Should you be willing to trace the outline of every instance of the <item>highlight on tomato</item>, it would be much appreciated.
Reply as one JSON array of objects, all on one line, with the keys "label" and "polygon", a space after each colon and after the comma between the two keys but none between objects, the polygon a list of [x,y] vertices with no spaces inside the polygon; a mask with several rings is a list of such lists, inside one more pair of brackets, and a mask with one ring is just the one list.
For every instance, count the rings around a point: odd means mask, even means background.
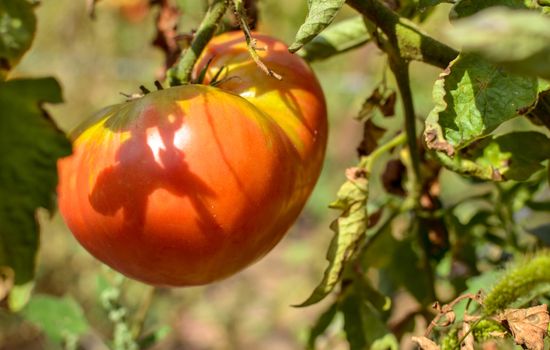
[{"label": "highlight on tomato", "polygon": [[[195,73],[206,71],[205,84],[183,85],[149,93],[138,99],[105,108],[78,129],[74,138],[74,154],[58,162],[60,178],[58,189],[60,211],[75,238],[96,258],[127,276],[153,285],[170,286],[185,286],[206,284],[232,275],[264,256],[279,242],[299,215],[313,189],[321,171],[327,140],[327,113],[323,93],[313,72],[301,58],[289,53],[285,44],[266,35],[254,34],[258,46],[264,48],[259,53],[266,65],[282,76],[282,81],[268,77],[249,56],[242,33],[227,33],[213,39],[199,60]],[[215,76],[220,78],[215,87],[206,85]]]}]

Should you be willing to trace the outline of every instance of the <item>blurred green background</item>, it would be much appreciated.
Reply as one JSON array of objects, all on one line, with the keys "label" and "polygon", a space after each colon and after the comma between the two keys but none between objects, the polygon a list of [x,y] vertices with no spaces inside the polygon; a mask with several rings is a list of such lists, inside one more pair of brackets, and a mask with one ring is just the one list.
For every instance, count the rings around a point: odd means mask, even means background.
[{"label": "blurred green background", "polygon": [[[161,349],[259,349],[266,350],[303,349],[311,324],[327,305],[326,301],[308,308],[292,308],[307,297],[321,277],[326,264],[325,255],[332,233],[327,227],[337,214],[327,208],[344,179],[344,169],[356,163],[356,148],[362,136],[362,126],[354,119],[363,101],[382,78],[385,71],[385,58],[372,43],[357,50],[313,65],[326,94],[331,125],[327,157],[321,179],[303,214],[284,240],[265,258],[236,276],[209,286],[183,289],[160,289],[156,293],[143,329],[147,332],[168,324],[173,330],[154,348]],[[100,107],[124,101],[122,93],[135,93],[141,84],[152,88],[163,62],[163,54],[153,46],[155,11],[130,17],[112,0],[104,0],[98,3],[95,21],[88,17],[85,0],[46,0],[37,8],[38,28],[34,44],[12,76],[36,77],[53,75],[62,84],[65,103],[47,107],[60,128],[68,132]],[[83,340],[86,349],[106,349],[101,339],[111,339],[112,325],[100,304],[97,279],[111,279],[113,274],[94,259],[78,245],[58,215],[51,217],[41,212],[42,233],[35,292],[61,296],[71,296],[83,307],[85,316],[93,328]],[[278,37],[289,43],[304,19],[307,7],[306,1],[284,0],[260,0],[259,30]],[[40,331],[12,315],[0,313],[0,349],[48,349],[54,346]],[[413,64],[412,69],[416,108],[421,120],[431,108],[431,87],[439,71],[425,65]],[[205,8],[205,1],[179,0],[183,14],[179,28],[182,33],[197,27]],[[148,292],[148,287],[136,282],[126,281],[123,286],[123,301],[132,316]],[[424,24],[427,31],[437,38],[447,24],[448,7],[440,6],[439,11]],[[318,349],[347,349],[343,334],[337,334],[340,325],[336,322]],[[382,122],[390,127],[399,128],[401,121],[398,107],[397,116]],[[339,14],[338,20],[354,15],[349,8]],[[376,202],[376,177],[372,199]]]}]

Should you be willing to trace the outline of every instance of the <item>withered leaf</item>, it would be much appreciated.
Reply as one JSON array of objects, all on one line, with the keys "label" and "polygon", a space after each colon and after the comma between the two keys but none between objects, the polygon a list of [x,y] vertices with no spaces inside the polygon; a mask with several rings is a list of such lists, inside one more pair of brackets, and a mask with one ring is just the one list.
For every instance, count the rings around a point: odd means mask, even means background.
[{"label": "withered leaf", "polygon": [[395,113],[395,105],[397,96],[396,92],[392,90],[387,88],[384,84],[381,84],[375,88],[375,89],[368,98],[364,102],[358,115],[357,119],[362,120],[367,120],[371,118],[375,110],[375,109],[379,109],[382,114],[386,117],[392,117]]},{"label": "withered leaf", "polygon": [[372,228],[372,227],[376,226],[382,216],[384,208],[385,207],[382,207],[373,213],[368,216],[368,228]]},{"label": "withered leaf", "polygon": [[464,321],[462,325],[462,329],[459,333],[459,338],[461,338],[465,337],[463,341],[460,345],[460,349],[463,350],[474,350],[474,339],[473,332],[471,332],[471,327],[469,323]]},{"label": "withered leaf", "polygon": [[381,177],[383,186],[386,192],[396,195],[401,196],[405,196],[406,194],[403,184],[404,177],[406,173],[406,168],[402,161],[398,159],[387,161],[385,169]]},{"label": "withered leaf", "polygon": [[363,139],[357,149],[359,156],[365,156],[371,153],[377,146],[380,139],[385,135],[386,129],[378,126],[370,119],[367,119],[364,123]]},{"label": "withered leaf", "polygon": [[379,106],[380,110],[385,117],[390,117],[395,115],[395,105],[397,98],[397,94],[395,91],[391,91],[384,99],[382,104]]},{"label": "withered leaf", "polygon": [[89,18],[95,19],[95,4],[101,0],[86,0],[86,6],[88,14],[91,17]]},{"label": "withered leaf", "polygon": [[530,350],[544,350],[544,337],[547,331],[550,320],[546,304],[540,305],[524,309],[506,309],[497,316],[497,320],[507,325],[514,337],[516,344],[521,345]]},{"label": "withered leaf", "polygon": [[161,75],[160,80],[164,78],[165,71],[174,64],[177,60],[181,51],[178,42],[177,27],[179,19],[181,15],[181,11],[168,0],[157,0],[152,3],[159,6],[160,10],[156,20],[156,27],[157,31],[155,39],[153,41],[153,45],[161,49],[165,55],[165,66]]},{"label": "withered leaf", "polygon": [[6,266],[0,266],[0,301],[7,297],[14,284],[14,270]]},{"label": "withered leaf", "polygon": [[413,338],[412,336],[412,341],[418,344],[419,347],[423,350],[440,350],[440,347],[434,342],[426,337],[418,337],[414,336]]}]

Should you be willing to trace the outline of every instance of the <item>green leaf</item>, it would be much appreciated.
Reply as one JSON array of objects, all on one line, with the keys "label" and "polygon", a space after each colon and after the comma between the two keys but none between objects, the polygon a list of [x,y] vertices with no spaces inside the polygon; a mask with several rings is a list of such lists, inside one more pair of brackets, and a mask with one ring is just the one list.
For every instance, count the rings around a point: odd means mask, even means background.
[{"label": "green leaf", "polygon": [[455,42],[463,47],[463,51],[478,53],[488,60],[519,74],[550,78],[550,18],[533,11],[520,11],[501,8],[488,9],[469,18],[456,22],[449,34]]},{"label": "green leaf", "polygon": [[363,45],[371,39],[362,16],[357,16],[340,22],[333,25],[314,38],[299,51],[299,55],[308,61],[322,60],[358,47]]},{"label": "green leaf", "polygon": [[394,279],[394,283],[400,283],[423,305],[430,305],[434,301],[429,291],[430,285],[430,281],[422,262],[423,261],[419,255],[421,254],[415,246],[416,243],[413,236],[397,243],[395,249],[395,256],[400,257],[392,262],[391,266],[386,270]]},{"label": "green leaf", "polygon": [[537,78],[514,75],[488,62],[476,54],[460,54],[440,76],[434,85],[433,94],[435,106],[426,119],[426,126],[424,134],[427,146],[431,149],[445,152],[448,156],[453,156],[456,150],[464,147],[474,141],[482,138],[489,134],[504,122],[529,111],[538,99],[539,83]]},{"label": "green leaf", "polygon": [[307,343],[307,350],[315,350],[315,345],[316,339],[323,334],[332,322],[337,313],[338,309],[338,303],[334,303],[321,314],[315,323],[311,328]]},{"label": "green leaf", "polygon": [[355,282],[358,287],[359,292],[363,298],[369,302],[378,312],[386,312],[390,310],[392,302],[390,297],[384,295],[374,288],[369,279],[365,276],[361,276],[361,278],[356,278]]},{"label": "green leaf", "polygon": [[323,30],[333,21],[340,9],[344,4],[346,0],[309,0],[309,9],[307,17],[304,24],[303,23],[297,32],[294,43],[290,44],[289,51],[292,52],[296,52],[304,45],[310,41]]},{"label": "green leaf", "polygon": [[34,282],[33,281],[20,285],[15,285],[10,291],[8,297],[8,307],[10,311],[16,312],[20,310],[27,304],[31,297],[34,286]]},{"label": "green leaf", "polygon": [[366,234],[368,219],[367,211],[368,185],[368,181],[364,172],[355,179],[349,180],[343,184],[338,193],[338,199],[335,203],[331,204],[331,208],[337,208],[342,210],[341,216],[330,225],[335,234],[330,244],[327,254],[327,258],[329,265],[326,269],[322,280],[307,300],[296,306],[301,307],[311,305],[317,303],[330,293],[339,281],[346,263],[353,255],[359,243]]},{"label": "green leaf", "polygon": [[498,181],[509,180],[524,181],[529,180],[532,175],[543,168],[541,163],[550,157],[550,140],[542,133],[530,131],[505,134],[493,137],[488,137],[456,154],[451,158],[440,152],[436,152],[436,155],[443,165],[458,173],[486,180]]},{"label": "green leaf", "polygon": [[61,103],[61,90],[59,85],[52,77],[42,79],[23,79],[0,82],[0,109],[2,113],[0,117],[0,266],[7,265],[15,271],[15,284],[24,284],[33,278],[36,252],[38,247],[38,223],[35,216],[37,208],[41,207],[52,211],[54,207],[54,196],[57,183],[57,158],[70,155],[71,145],[63,133],[59,130],[41,107],[41,102]]},{"label": "green leaf", "polygon": [[77,337],[85,333],[89,328],[88,323],[80,306],[76,301],[69,297],[59,298],[43,295],[35,295],[21,312],[22,316],[42,329],[47,336],[53,341],[58,343],[62,343],[70,337]]},{"label": "green leaf", "polygon": [[543,134],[532,131],[525,132],[516,132],[503,135],[490,139],[485,140],[476,146],[477,150],[473,156],[476,162],[481,166],[491,168],[493,172],[497,172],[506,180],[524,181],[537,171],[541,170],[543,167],[540,163],[550,157],[550,139]]},{"label": "green leaf", "polygon": [[169,335],[172,330],[171,326],[165,325],[154,331],[142,337],[138,342],[139,349],[148,349],[164,339]]},{"label": "green leaf", "polygon": [[375,349],[382,350],[397,350],[399,346],[396,338],[387,328],[385,323],[380,314],[374,309],[370,303],[361,297],[361,286],[354,284],[340,303],[340,308],[344,316],[344,330],[351,350]]},{"label": "green leaf", "polygon": [[366,323],[367,323],[366,317],[368,312],[370,311],[361,298],[357,294],[351,293],[342,300],[340,307],[344,316],[344,330],[351,350],[359,350],[368,349],[368,343],[366,335],[369,330]]},{"label": "green leaf", "polygon": [[388,225],[361,253],[363,269],[376,268],[379,270],[379,275],[380,281],[378,287],[381,294],[390,295],[393,293],[401,286],[408,290],[418,301],[424,305],[428,305],[433,302],[429,293],[428,286],[430,286],[430,282],[420,259],[417,244],[414,239],[415,235],[413,234],[400,241],[394,238],[391,231],[391,225]]},{"label": "green leaf", "polygon": [[[525,204],[526,204],[526,206],[535,211],[550,211],[550,201],[538,201],[528,200]],[[549,238],[550,240],[550,235]]]},{"label": "green leaf", "polygon": [[0,0],[0,79],[4,78],[9,70],[19,61],[22,56],[30,47],[33,40],[36,27],[36,21],[32,6],[29,2],[22,0]]},{"label": "green leaf", "polygon": [[525,231],[533,235],[539,239],[545,246],[550,246],[550,223],[547,223],[533,228],[527,229]]},{"label": "green leaf", "polygon": [[473,15],[485,9],[493,7],[505,7],[513,9],[526,9],[531,2],[531,0],[485,0],[481,1],[477,0],[459,0],[453,7],[449,15],[451,19],[456,19],[465,17]]}]

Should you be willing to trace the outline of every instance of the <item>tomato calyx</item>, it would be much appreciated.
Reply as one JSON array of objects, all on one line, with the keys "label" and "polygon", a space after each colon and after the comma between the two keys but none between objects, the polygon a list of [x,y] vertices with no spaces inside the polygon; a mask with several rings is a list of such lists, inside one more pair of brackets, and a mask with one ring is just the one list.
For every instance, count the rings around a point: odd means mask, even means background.
[{"label": "tomato calyx", "polygon": [[[196,79],[192,80],[189,84],[206,85],[216,87],[232,79],[238,79],[238,76],[227,76],[228,70],[228,66],[223,66],[218,69],[214,75],[208,82],[207,84],[204,83],[207,73],[210,68],[210,64],[214,58],[213,56],[202,69]],[[122,92],[119,93],[126,98],[126,102],[130,102],[141,98],[152,92],[144,85],[140,85],[139,88],[140,92],[130,94]],[[164,90],[164,87],[160,81],[156,80],[155,79],[154,84],[157,90],[157,91]]]},{"label": "tomato calyx", "polygon": [[[141,92],[139,93],[135,93],[129,94],[122,92],[119,93],[123,96],[126,97],[126,102],[129,102],[143,97],[151,92],[151,90],[150,90],[143,85],[140,85],[139,88]],[[157,89],[157,91],[164,90],[164,88],[162,84],[157,80],[156,81],[155,79],[154,84]]]},{"label": "tomato calyx", "polygon": [[[238,79],[238,76],[227,76],[228,70],[228,66],[222,65],[216,72],[212,78],[209,81],[207,85],[215,87],[232,79]],[[205,82],[206,75],[210,68],[210,66],[216,55],[209,58],[206,64],[200,71],[197,78],[192,81],[192,84],[197,84],[204,85],[204,80]]]}]

